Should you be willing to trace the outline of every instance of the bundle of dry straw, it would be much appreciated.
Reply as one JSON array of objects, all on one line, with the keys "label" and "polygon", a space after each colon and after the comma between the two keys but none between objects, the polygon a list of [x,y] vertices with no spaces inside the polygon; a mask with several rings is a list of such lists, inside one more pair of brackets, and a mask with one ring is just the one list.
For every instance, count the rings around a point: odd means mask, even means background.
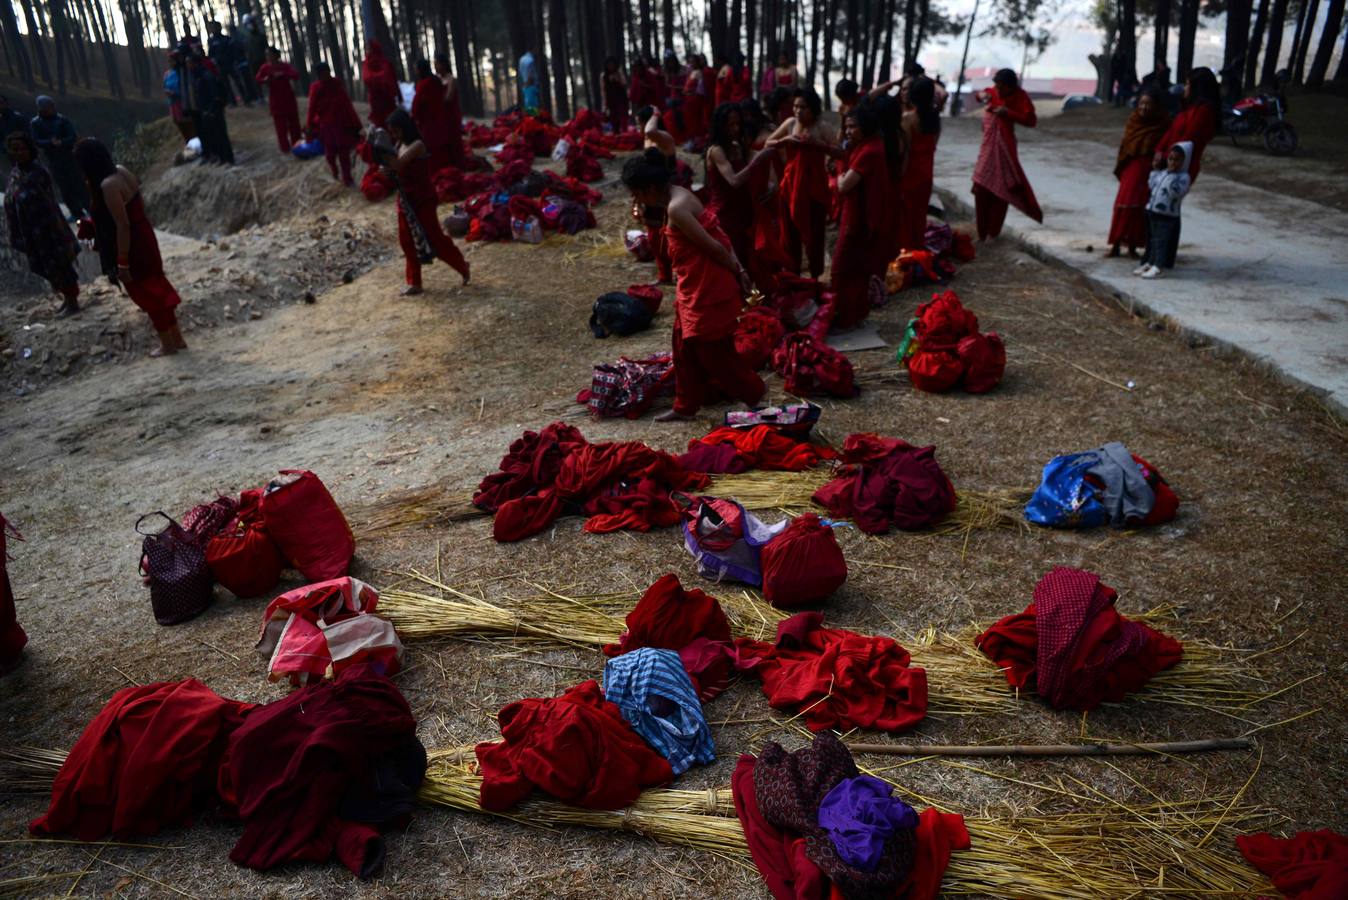
[{"label": "bundle of dry straw", "polygon": [[[477,636],[501,639],[542,640],[585,649],[617,641],[625,626],[623,619],[641,597],[639,590],[601,594],[580,594],[525,581],[529,594],[493,602],[419,572],[408,572],[400,586],[381,591],[380,612],[392,619],[400,634],[408,638]],[[934,718],[1014,712],[1020,697],[993,663],[973,643],[981,628],[972,626],[953,635],[930,629],[919,634],[895,636],[913,655],[913,664],[927,669],[929,688],[928,714]],[[1201,640],[1184,640],[1185,656],[1178,665],[1157,675],[1145,689],[1125,702],[1156,702],[1199,707],[1237,716],[1295,687],[1270,688],[1255,666],[1259,658],[1280,648],[1254,653],[1222,648]],[[750,590],[723,593],[718,597],[736,635],[771,641],[777,626],[788,614],[767,604]],[[1138,617],[1154,627],[1174,633],[1174,608],[1160,607]]]}]

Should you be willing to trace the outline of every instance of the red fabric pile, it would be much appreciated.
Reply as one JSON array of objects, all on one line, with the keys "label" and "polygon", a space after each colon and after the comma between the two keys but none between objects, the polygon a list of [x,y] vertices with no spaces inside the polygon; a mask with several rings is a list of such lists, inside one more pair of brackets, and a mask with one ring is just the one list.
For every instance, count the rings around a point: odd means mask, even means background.
[{"label": "red fabric pile", "polygon": [[813,499],[825,507],[836,518],[849,518],[868,534],[885,534],[892,528],[916,530],[940,523],[956,506],[954,487],[935,460],[935,447],[916,448],[899,439],[884,438],[874,434],[852,434],[844,440],[842,459],[847,465],[837,477],[815,492]]},{"label": "red fabric pile", "polygon": [[764,693],[773,709],[799,710],[810,730],[863,728],[893,732],[915,727],[926,715],[928,694],[925,669],[910,666],[910,654],[893,640],[882,636],[864,636],[842,629],[824,629],[822,613],[802,612],[780,623],[775,645],[741,639],[735,644],[740,656],[739,665],[762,679]]},{"label": "red fabric pile", "polygon": [[577,510],[587,518],[586,532],[603,533],[628,528],[641,531],[678,524],[679,511],[670,498],[671,491],[695,491],[709,484],[706,475],[685,470],[674,457],[639,442],[589,444],[576,428],[558,422],[546,427],[541,433],[527,432],[511,446],[498,471],[483,479],[472,502],[479,507],[495,514],[493,534],[498,541],[514,541],[538,533],[567,511]]},{"label": "red fabric pile", "polygon": [[395,187],[392,179],[382,174],[374,160],[373,150],[370,144],[362,140],[356,147],[356,154],[366,165],[366,170],[360,184],[360,190],[363,196],[370,202],[379,202],[391,195],[394,191]]},{"label": "red fabric pile", "polygon": [[759,425],[749,429],[722,427],[715,429],[702,438],[690,440],[687,453],[679,458],[684,468],[694,471],[717,473],[738,473],[754,469],[797,472],[817,466],[823,461],[839,458],[837,452],[830,448],[795,439],[768,425]]},{"label": "red fabric pile", "polygon": [[480,805],[491,812],[511,809],[537,789],[561,801],[584,808],[611,810],[631,805],[643,789],[667,784],[674,777],[668,761],[652,749],[624,718],[618,706],[606,700],[597,682],[588,679],[555,699],[528,698],[506,705],[498,715],[503,741],[477,744],[476,754],[481,771]]},{"label": "red fabric pile", "polygon": [[[391,681],[363,665],[346,669],[335,681],[313,684],[251,712],[231,738],[219,775],[219,794],[228,806],[236,808],[245,830],[229,856],[235,862],[261,871],[292,862],[324,862],[335,856],[357,876],[369,879],[383,867],[384,851],[378,825],[406,820],[425,769],[425,753],[416,738],[416,722],[405,699]],[[411,762],[394,768],[401,777],[393,779],[381,759],[411,756]]]},{"label": "red fabric pile", "polygon": [[1290,900],[1343,900],[1348,897],[1348,837],[1326,829],[1312,832],[1299,832],[1292,838],[1283,839],[1264,833],[1237,836],[1235,840],[1238,849],[1250,864],[1268,876],[1278,890]]},{"label": "red fabric pile", "polygon": [[566,176],[585,182],[594,182],[603,179],[603,171],[599,160],[603,158],[612,158],[612,154],[602,147],[596,147],[580,141],[571,144],[566,156]]},{"label": "red fabric pile", "polygon": [[916,336],[915,348],[906,360],[912,384],[918,389],[930,392],[944,392],[962,383],[968,393],[982,393],[992,390],[1002,379],[1006,361],[1005,348],[997,332],[979,333],[977,316],[963,307],[955,292],[948,290],[919,307],[913,325]]},{"label": "red fabric pile", "polygon": [[776,608],[793,609],[819,602],[829,597],[846,582],[848,571],[846,561],[836,539],[833,528],[823,524],[819,517],[812,513],[806,513],[793,520],[783,532],[772,539],[761,551],[763,597]]},{"label": "red fabric pile", "polygon": [[773,350],[780,344],[786,332],[779,313],[768,307],[755,306],[743,313],[738,320],[734,336],[736,352],[756,371],[763,369],[771,359]]},{"label": "red fabric pile", "polygon": [[470,146],[474,148],[484,148],[503,143],[509,135],[511,130],[509,127],[487,126],[480,123],[469,121],[466,126],[467,135]]},{"label": "red fabric pile", "polygon": [[1124,618],[1113,606],[1118,592],[1101,582],[1098,575],[1084,570],[1057,566],[1035,586],[1032,603],[1021,613],[1007,616],[982,633],[975,642],[979,649],[1005,671],[1008,682],[1018,688],[1027,687],[1033,678],[1036,692],[1053,707],[1090,711],[1104,702],[1115,702],[1143,688],[1155,674],[1176,664],[1183,656],[1182,644],[1144,624]]},{"label": "red fabric pile", "polygon": [[[800,835],[786,832],[769,823],[759,809],[754,781],[755,757],[745,754],[740,757],[732,778],[732,788],[736,811],[755,865],[775,900],[829,900],[842,896],[819,867],[806,853],[807,841]],[[915,833],[916,849],[913,868],[908,878],[892,895],[897,900],[935,900],[939,895],[941,882],[952,852],[970,848],[970,838],[962,816],[929,808],[921,812]]]},{"label": "red fabric pile", "polygon": [[214,804],[217,777],[228,739],[254,705],[223,699],[199,681],[192,679],[179,682],[162,682],[118,691],[84,730],[55,777],[49,811],[29,825],[33,834],[69,834],[84,841],[153,835],[164,828],[190,825],[194,814]]},{"label": "red fabric pile", "polygon": [[361,580],[345,577],[309,585],[281,594],[268,605],[256,649],[269,658],[268,671],[271,682],[289,678],[293,684],[300,685],[338,674],[356,664],[367,663],[381,675],[393,675],[400,671],[403,649],[392,622],[374,614],[380,595]]},{"label": "red fabric pile", "polygon": [[[1153,526],[1173,520],[1177,513],[1179,503],[1178,496],[1157,468],[1139,455],[1129,453],[1139,468],[1143,477],[1152,489],[1155,496],[1155,500],[1151,511],[1141,522],[1141,526]],[[1094,475],[1086,475],[1086,481],[1098,487],[1104,487]]]},{"label": "red fabric pile", "polygon": [[854,383],[854,368],[846,356],[810,334],[799,332],[787,336],[772,354],[773,369],[784,378],[784,388],[789,393],[801,397],[822,394],[847,398],[856,396],[859,392]]}]

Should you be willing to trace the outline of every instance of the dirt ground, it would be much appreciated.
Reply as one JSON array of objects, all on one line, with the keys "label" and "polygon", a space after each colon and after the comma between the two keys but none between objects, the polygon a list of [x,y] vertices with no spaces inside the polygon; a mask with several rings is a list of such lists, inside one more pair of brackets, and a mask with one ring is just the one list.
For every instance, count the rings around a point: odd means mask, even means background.
[{"label": "dirt ground", "polygon": [[[1204,153],[1202,170],[1281,194],[1319,203],[1341,211],[1348,211],[1348,131],[1342,127],[1348,112],[1348,98],[1325,93],[1300,93],[1293,90],[1288,95],[1287,119],[1296,129],[1300,140],[1297,153],[1289,157],[1275,157],[1266,151],[1259,137],[1242,138],[1238,144],[1222,134],[1214,138]],[[1042,119],[1038,130],[1023,130],[1023,140],[1066,138],[1090,140],[1118,146],[1130,110],[1104,106],[1083,107]]]},{"label": "dirt ground", "polygon": [[[596,231],[536,246],[467,244],[471,286],[440,264],[427,270],[427,294],[404,300],[391,204],[371,206],[355,195],[294,195],[291,217],[203,245],[204,218],[167,265],[170,277],[189,288],[188,315],[236,304],[244,278],[256,278],[262,321],[222,320],[187,331],[192,351],[167,360],[144,359],[148,327],[126,299],[108,296],[103,306],[142,343],[3,399],[1,510],[24,532],[9,568],[30,642],[25,664],[0,684],[3,745],[67,748],[110,695],[129,683],[197,677],[224,695],[262,703],[282,696],[253,648],[266,598],[240,602],[221,591],[208,613],[176,628],[157,627],[136,573],[136,517],[160,509],[176,514],[215,493],[263,484],[278,468],[313,468],[348,509],[430,482],[471,489],[522,431],[570,415],[591,439],[639,439],[675,451],[719,421],[720,407],[687,424],[585,420],[572,401],[596,362],[668,347],[669,303],[648,333],[596,342],[585,325],[595,296],[651,277],[651,269],[615,253],[627,207],[610,181]],[[914,393],[886,350],[853,354],[867,389],[856,401],[826,401],[820,435],[837,444],[851,431],[875,431],[938,447],[938,458],[958,488],[1030,487],[1050,456],[1118,439],[1160,466],[1183,499],[1179,519],[1150,533],[984,531],[960,538],[902,534],[876,538],[843,532],[852,578],[825,608],[831,623],[874,634],[956,629],[1023,609],[1038,578],[1054,565],[1086,566],[1119,590],[1125,614],[1175,603],[1177,633],[1251,651],[1288,646],[1258,661],[1271,689],[1311,678],[1241,721],[1206,710],[1131,701],[1082,717],[1023,701],[1015,715],[925,721],[912,739],[943,743],[1068,741],[1079,734],[1144,741],[1230,736],[1316,710],[1311,716],[1258,732],[1260,752],[1122,761],[1116,771],[1091,760],[986,761],[985,769],[1033,783],[1071,772],[1125,802],[1151,790],[1171,798],[1228,792],[1252,778],[1246,798],[1277,811],[1279,829],[1348,828],[1343,651],[1348,429],[1314,401],[1243,362],[1185,342],[1091,293],[1082,280],[1003,243],[983,246],[950,286],[1008,346],[1007,380],[989,396]],[[80,873],[36,882],[29,893],[116,896],[676,896],[766,897],[756,872],[715,856],[608,832],[540,830],[441,808],[420,811],[404,834],[391,835],[384,877],[364,885],[336,866],[291,867],[261,876],[227,860],[239,829],[214,817],[154,839],[155,849],[20,844],[44,797],[11,798],[0,811],[0,879]],[[582,590],[645,587],[666,571],[701,584],[677,533],[587,535],[576,518],[521,544],[496,545],[485,518],[362,542],[353,574],[381,586],[411,568],[442,567],[447,581],[497,597],[520,589],[519,578]],[[601,670],[599,653],[448,641],[411,643],[399,684],[414,708],[427,747],[456,746],[496,736],[495,710],[521,696],[550,696]],[[799,734],[775,723],[755,685],[738,684],[708,708],[720,759],[679,779],[689,789],[727,784],[736,756],[774,738],[794,749]],[[1048,792],[929,761],[900,770],[898,782],[963,812],[1067,808]],[[250,159],[237,170],[174,174],[194,181],[260,178],[271,136],[260,115],[230,120]],[[903,293],[874,315],[881,335],[895,345],[925,290]],[[14,305],[46,302],[7,278],[0,302],[9,323]],[[343,284],[341,240],[356,240],[363,268]],[[155,200],[187,223],[194,199],[186,193]],[[337,255],[295,272],[314,245]],[[43,332],[87,327],[57,321]],[[2,359],[11,386],[17,362]],[[303,284],[316,302],[293,299]],[[774,375],[772,399],[786,399]]]}]

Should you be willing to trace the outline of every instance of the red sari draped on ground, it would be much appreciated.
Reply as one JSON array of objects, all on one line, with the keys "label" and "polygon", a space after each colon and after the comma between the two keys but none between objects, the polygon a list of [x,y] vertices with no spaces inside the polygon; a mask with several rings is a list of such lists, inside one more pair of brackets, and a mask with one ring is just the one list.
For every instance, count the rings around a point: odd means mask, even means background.
[{"label": "red sari draped on ground", "polygon": [[890,176],[883,139],[876,137],[859,144],[849,155],[848,168],[860,176],[861,182],[849,192],[842,194],[839,233],[832,260],[832,284],[836,299],[834,323],[840,330],[854,327],[866,318],[870,309],[869,284],[873,275],[882,277],[890,256],[892,231],[888,224],[890,207],[888,193],[890,189]]},{"label": "red sari draped on ground", "polygon": [[449,164],[450,128],[444,98],[444,85],[436,75],[417,80],[410,113],[430,154],[431,169],[437,172]]},{"label": "red sari draped on ground", "polygon": [[408,218],[409,214],[415,216],[437,257],[460,273],[466,281],[470,268],[450,236],[444,234],[437,216],[437,197],[431,180],[430,159],[424,156],[409,163],[399,175],[402,196],[398,199],[399,227],[399,242],[405,256],[405,272],[407,284],[412,287],[422,287],[422,265],[418,257]]},{"label": "red sari draped on ground", "polygon": [[934,181],[934,156],[939,138],[939,132],[930,134],[918,131],[911,138],[907,164],[900,181],[901,207],[899,213],[899,249],[920,249],[924,247],[927,212]]},{"label": "red sari draped on ground", "polygon": [[822,147],[800,143],[788,142],[781,145],[786,151],[787,157],[780,186],[784,213],[783,230],[783,241],[787,255],[792,261],[793,271],[799,275],[802,244],[805,252],[811,277],[818,278],[824,269],[824,235],[831,197],[829,191],[825,152]]},{"label": "red sari draped on ground", "polygon": [[1042,222],[1043,216],[1032,189],[1019,162],[1014,127],[1015,123],[1033,128],[1038,122],[1032,101],[1022,89],[1018,88],[1005,98],[995,89],[990,92],[987,111],[1003,108],[1007,111],[1005,116],[985,113],[983,119],[983,138],[973,176],[973,187],[980,238],[995,237],[1000,234],[1008,206],[1013,206],[1037,222]]},{"label": "red sari draped on ground", "polygon": [[1145,208],[1149,197],[1148,177],[1152,168],[1153,155],[1170,121],[1163,112],[1144,119],[1136,109],[1129,118],[1121,144],[1114,172],[1119,181],[1108,240],[1111,245],[1127,244],[1131,248],[1144,247],[1147,237]]},{"label": "red sari draped on ground", "polygon": [[148,314],[156,331],[166,331],[177,325],[175,309],[181,301],[178,293],[165,275],[154,229],[146,216],[142,197],[139,191],[126,206],[131,234],[129,254],[130,279],[122,283],[132,301]]},{"label": "red sari draped on ground", "polygon": [[1200,171],[1203,152],[1217,132],[1217,118],[1211,107],[1205,103],[1197,103],[1180,112],[1171,123],[1157,144],[1156,153],[1164,156],[1173,145],[1185,141],[1192,142],[1193,148],[1190,158],[1189,171],[1191,182],[1196,181]]},{"label": "red sari draped on ground", "polygon": [[[675,411],[683,415],[692,415],[712,398],[713,387],[734,400],[755,404],[762,397],[765,387],[761,379],[737,353],[734,344],[734,332],[742,303],[741,289],[733,272],[715,262],[697,245],[676,228],[669,226],[665,229],[667,247],[677,279],[672,347],[676,382]],[[732,243],[720,225],[715,212],[706,207],[697,219],[703,228],[723,246],[733,249]]]},{"label": "red sari draped on ground", "polygon": [[293,146],[303,139],[299,118],[297,102],[291,82],[299,80],[301,74],[289,63],[266,63],[259,68],[255,77],[256,83],[267,85],[269,112],[273,120],[280,152],[288,154]]},{"label": "red sari draped on ground", "polygon": [[361,76],[366,89],[370,109],[369,122],[378,127],[383,127],[389,115],[397,108],[399,90],[396,73],[378,41],[371,41],[368,47],[366,58],[362,63]]}]

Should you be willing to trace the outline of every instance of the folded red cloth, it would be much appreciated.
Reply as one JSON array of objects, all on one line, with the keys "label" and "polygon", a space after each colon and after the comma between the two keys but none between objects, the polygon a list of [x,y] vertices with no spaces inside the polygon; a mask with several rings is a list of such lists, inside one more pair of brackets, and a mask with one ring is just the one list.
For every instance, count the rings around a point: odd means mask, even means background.
[{"label": "folded red cloth", "polygon": [[1142,623],[1126,619],[1113,607],[1118,592],[1101,582],[1098,575],[1082,570],[1058,566],[1037,583],[1033,600],[1024,612],[1005,617],[979,636],[975,644],[1006,673],[1009,684],[1024,688],[1034,677],[1036,691],[1051,707],[1090,710],[1105,702],[1115,702],[1145,686],[1155,674],[1176,664],[1183,656],[1182,644]]},{"label": "folded red cloth", "polygon": [[1293,838],[1281,839],[1266,833],[1236,836],[1236,846],[1249,863],[1269,877],[1279,891],[1291,900],[1343,900],[1348,897],[1348,837],[1326,829],[1312,832],[1298,832]]},{"label": "folded red cloth", "polygon": [[837,477],[815,492],[814,500],[824,506],[834,517],[852,519],[864,532],[883,535],[892,527],[904,530],[917,530],[940,522],[955,508],[956,498],[953,486],[935,459],[935,447],[916,448],[901,440],[881,437],[874,434],[852,434],[845,439],[841,460],[850,465]]},{"label": "folded red cloth", "polygon": [[701,438],[690,441],[688,450],[692,451],[701,446],[731,445],[749,468],[773,471],[800,471],[817,466],[825,460],[838,458],[838,453],[831,448],[817,445],[790,437],[769,425],[759,425],[746,430],[729,427],[717,428]]}]

